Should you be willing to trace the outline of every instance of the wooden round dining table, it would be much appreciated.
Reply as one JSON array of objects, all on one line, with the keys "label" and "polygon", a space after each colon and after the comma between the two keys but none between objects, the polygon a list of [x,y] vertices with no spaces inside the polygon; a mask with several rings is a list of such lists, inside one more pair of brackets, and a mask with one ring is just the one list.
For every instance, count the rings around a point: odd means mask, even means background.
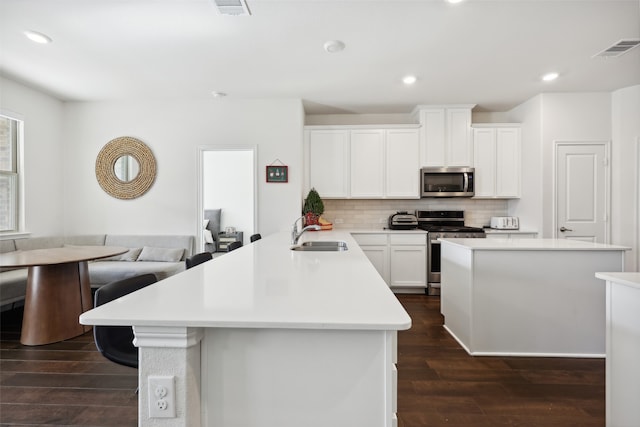
[{"label": "wooden round dining table", "polygon": [[129,248],[109,246],[69,246],[63,247],[12,252],[0,254],[0,267],[28,267],[27,285],[20,342],[24,345],[42,345],[61,341],[81,335],[90,330],[90,326],[80,325],[78,316],[93,307],[87,261],[93,260],[125,253]]}]

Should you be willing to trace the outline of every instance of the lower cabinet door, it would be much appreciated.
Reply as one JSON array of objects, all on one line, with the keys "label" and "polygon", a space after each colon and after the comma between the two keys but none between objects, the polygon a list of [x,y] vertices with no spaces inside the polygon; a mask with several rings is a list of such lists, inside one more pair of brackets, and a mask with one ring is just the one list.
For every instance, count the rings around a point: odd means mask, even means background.
[{"label": "lower cabinet door", "polygon": [[391,246],[390,251],[390,287],[427,287],[426,270],[426,246],[408,246]]},{"label": "lower cabinet door", "polygon": [[390,283],[389,270],[389,253],[388,246],[384,245],[385,246],[379,245],[381,246],[361,246],[362,250],[373,265],[376,269],[385,282],[388,284]]}]

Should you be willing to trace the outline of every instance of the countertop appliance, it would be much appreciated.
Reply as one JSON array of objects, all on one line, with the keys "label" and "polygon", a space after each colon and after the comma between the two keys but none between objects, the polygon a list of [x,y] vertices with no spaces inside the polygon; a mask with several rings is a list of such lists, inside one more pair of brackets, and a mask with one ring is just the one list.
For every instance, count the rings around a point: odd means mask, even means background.
[{"label": "countertop appliance", "polygon": [[427,272],[427,279],[428,283],[427,292],[430,295],[440,295],[441,273],[441,253],[440,251],[441,243],[436,239],[441,238],[485,238],[486,234],[482,228],[470,227],[464,225],[464,211],[425,211],[417,210],[416,215],[418,222],[418,228],[428,231]]},{"label": "countertop appliance", "polygon": [[388,225],[389,229],[402,230],[414,229],[418,227],[418,222],[417,217],[413,213],[409,213],[406,211],[399,211],[394,214],[390,215],[388,221]]},{"label": "countertop appliance", "polygon": [[515,230],[519,229],[519,217],[507,216],[505,217],[491,217],[490,224],[490,228],[494,229]]},{"label": "countertop appliance", "polygon": [[474,181],[475,169],[471,167],[426,167],[421,169],[421,198],[438,197],[470,197],[474,196]]}]

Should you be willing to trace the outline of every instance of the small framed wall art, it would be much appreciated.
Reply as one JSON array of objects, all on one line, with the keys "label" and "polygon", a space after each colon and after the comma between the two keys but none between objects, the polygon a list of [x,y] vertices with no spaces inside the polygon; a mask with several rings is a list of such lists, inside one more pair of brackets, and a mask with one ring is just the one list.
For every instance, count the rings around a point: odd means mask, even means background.
[{"label": "small framed wall art", "polygon": [[284,165],[266,165],[266,183],[288,183],[288,166]]}]

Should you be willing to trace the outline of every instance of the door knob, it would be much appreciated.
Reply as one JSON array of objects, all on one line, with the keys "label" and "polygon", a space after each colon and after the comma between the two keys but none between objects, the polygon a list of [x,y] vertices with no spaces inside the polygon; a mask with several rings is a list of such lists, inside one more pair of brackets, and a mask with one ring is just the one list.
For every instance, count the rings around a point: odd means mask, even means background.
[{"label": "door knob", "polygon": [[559,230],[562,232],[569,231],[574,231],[571,229],[565,228],[563,225]]}]

